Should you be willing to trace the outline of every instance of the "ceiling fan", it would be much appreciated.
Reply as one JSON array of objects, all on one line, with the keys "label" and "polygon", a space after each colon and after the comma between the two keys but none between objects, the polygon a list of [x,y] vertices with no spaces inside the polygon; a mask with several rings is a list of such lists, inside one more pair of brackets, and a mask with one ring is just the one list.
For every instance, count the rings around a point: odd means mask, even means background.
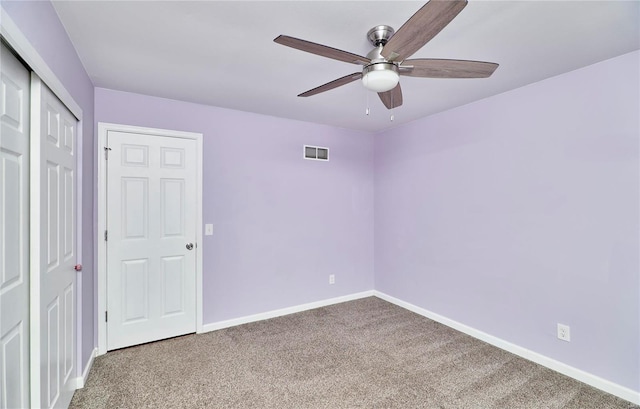
[{"label": "ceiling fan", "polygon": [[445,59],[407,59],[433,38],[460,13],[467,4],[467,0],[430,0],[411,17],[395,34],[392,27],[384,25],[373,27],[367,34],[368,40],[375,48],[365,57],[323,45],[288,36],[281,35],[274,39],[276,43],[332,59],[364,66],[362,71],[350,74],[300,94],[299,97],[307,97],[333,89],[360,79],[367,89],[377,92],[384,105],[389,109],[402,105],[402,93],[399,81],[399,75],[416,77],[435,78],[488,78],[497,68],[499,64],[487,62]]}]

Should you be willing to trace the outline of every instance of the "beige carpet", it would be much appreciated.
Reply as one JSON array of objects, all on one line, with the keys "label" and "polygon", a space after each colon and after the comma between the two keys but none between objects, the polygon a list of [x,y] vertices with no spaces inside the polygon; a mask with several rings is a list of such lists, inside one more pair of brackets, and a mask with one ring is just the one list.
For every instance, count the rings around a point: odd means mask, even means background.
[{"label": "beige carpet", "polygon": [[71,408],[441,408],[573,408],[577,409],[638,408],[630,403],[576,381],[377,298],[372,297],[199,335],[191,335],[110,352],[96,359],[84,389],[76,391]]}]

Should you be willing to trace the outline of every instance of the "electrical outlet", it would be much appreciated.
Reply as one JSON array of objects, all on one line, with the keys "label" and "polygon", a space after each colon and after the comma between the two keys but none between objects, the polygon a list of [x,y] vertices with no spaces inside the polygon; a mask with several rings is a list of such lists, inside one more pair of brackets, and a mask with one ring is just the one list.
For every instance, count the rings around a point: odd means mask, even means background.
[{"label": "electrical outlet", "polygon": [[336,275],[333,274],[329,275],[329,284],[335,284],[335,276]]},{"label": "electrical outlet", "polygon": [[560,340],[564,340],[565,341],[570,342],[570,327],[567,325],[562,324],[558,323],[557,326],[557,336]]}]

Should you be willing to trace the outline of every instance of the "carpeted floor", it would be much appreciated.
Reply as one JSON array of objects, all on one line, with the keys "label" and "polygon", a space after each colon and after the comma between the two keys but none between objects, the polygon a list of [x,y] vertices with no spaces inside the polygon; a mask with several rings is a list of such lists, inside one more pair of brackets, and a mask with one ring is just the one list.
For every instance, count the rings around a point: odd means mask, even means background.
[{"label": "carpeted floor", "polygon": [[634,405],[382,300],[372,297],[199,335],[191,335],[110,352],[95,360],[85,388],[75,392],[70,408],[413,408],[573,408],[577,409],[638,408]]}]

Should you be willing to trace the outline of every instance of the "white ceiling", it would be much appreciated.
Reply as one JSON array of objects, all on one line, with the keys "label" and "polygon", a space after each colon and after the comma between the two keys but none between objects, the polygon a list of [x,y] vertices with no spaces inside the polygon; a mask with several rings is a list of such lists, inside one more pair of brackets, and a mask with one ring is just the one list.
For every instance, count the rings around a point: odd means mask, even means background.
[{"label": "white ceiling", "polygon": [[[386,23],[397,30],[425,1],[152,1],[54,1],[54,6],[95,86],[138,93],[347,128],[373,131],[385,129],[626,53],[640,48],[640,1],[492,1],[470,0],[466,8],[439,34],[411,58],[448,58],[495,62],[501,65],[490,79],[430,79],[401,77],[404,105],[394,110],[394,122],[376,94],[366,91],[358,81],[309,98],[298,98],[297,94],[361,69],[357,66],[307,53],[277,44],[271,41],[281,33],[365,56],[371,48],[365,36],[370,27]],[[372,110],[370,116],[364,115],[367,102]]]}]

